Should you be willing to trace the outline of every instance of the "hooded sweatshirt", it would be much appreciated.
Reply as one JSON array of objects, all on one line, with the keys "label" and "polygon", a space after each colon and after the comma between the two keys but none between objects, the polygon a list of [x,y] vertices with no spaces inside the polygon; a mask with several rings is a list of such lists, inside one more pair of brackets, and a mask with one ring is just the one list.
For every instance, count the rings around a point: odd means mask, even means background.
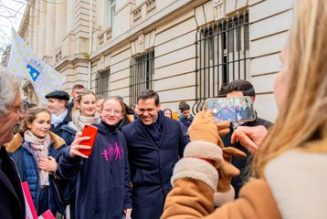
[{"label": "hooded sweatshirt", "polygon": [[126,142],[123,134],[114,127],[109,126],[103,122],[97,125],[98,131],[95,143],[92,149],[92,153],[88,159],[82,159],[78,157],[71,158],[68,150],[64,152],[59,164],[59,174],[68,179],[77,175],[76,218],[85,219],[93,218],[106,219],[121,219],[125,209],[132,207],[131,202],[131,196],[129,184],[130,181]]}]

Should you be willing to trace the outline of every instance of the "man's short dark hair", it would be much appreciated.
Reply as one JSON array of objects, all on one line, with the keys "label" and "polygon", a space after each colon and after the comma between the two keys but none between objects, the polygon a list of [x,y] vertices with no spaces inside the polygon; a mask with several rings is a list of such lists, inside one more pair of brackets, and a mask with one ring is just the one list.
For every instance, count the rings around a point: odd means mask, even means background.
[{"label": "man's short dark hair", "polygon": [[85,87],[81,84],[75,84],[72,88],[72,90],[79,89],[85,89]]},{"label": "man's short dark hair", "polygon": [[182,100],[179,104],[179,110],[182,112],[186,110],[190,110],[190,106],[187,102],[183,101]]},{"label": "man's short dark hair", "polygon": [[244,97],[245,96],[255,97],[255,90],[253,86],[249,81],[243,80],[235,80],[223,86],[222,86],[219,92],[219,95],[224,96],[228,93],[235,91],[239,91],[243,93]]},{"label": "man's short dark hair", "polygon": [[155,105],[158,106],[160,102],[159,97],[158,93],[152,90],[149,89],[141,91],[137,98],[137,104],[141,98],[142,100],[151,99],[153,98],[155,101]]}]

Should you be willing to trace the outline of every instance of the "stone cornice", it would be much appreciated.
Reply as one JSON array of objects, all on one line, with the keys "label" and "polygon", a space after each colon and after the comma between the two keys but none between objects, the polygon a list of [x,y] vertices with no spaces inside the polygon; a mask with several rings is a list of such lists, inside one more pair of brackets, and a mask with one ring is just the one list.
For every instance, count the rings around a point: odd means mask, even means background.
[{"label": "stone cornice", "polygon": [[82,62],[87,63],[91,60],[82,57],[82,55],[77,56],[64,58],[53,67],[58,71],[62,70],[64,68],[68,65],[72,64],[73,66],[76,63],[80,63]]}]

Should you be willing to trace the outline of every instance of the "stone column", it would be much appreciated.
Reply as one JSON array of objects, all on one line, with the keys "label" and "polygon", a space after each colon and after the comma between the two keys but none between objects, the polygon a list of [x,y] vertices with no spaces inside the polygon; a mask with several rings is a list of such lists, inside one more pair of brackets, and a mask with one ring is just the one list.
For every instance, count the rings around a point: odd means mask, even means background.
[{"label": "stone column", "polygon": [[41,58],[42,59],[45,53],[45,46],[46,28],[46,6],[47,6],[45,1],[41,0],[40,1],[39,19],[39,35],[38,39],[39,53],[39,58]]},{"label": "stone column", "polygon": [[69,1],[67,1],[66,14],[66,35],[70,33],[71,32],[73,28],[74,18],[74,2],[76,1],[71,0]]},{"label": "stone column", "polygon": [[55,29],[55,48],[61,47],[63,40],[66,35],[66,2],[68,1],[61,1],[61,2],[56,4],[56,9],[55,7],[56,12]]},{"label": "stone column", "polygon": [[33,44],[32,48],[35,54],[38,55],[39,55],[39,14],[40,4],[40,0],[35,0],[35,4],[33,12],[34,16],[33,23],[34,23],[33,28]]},{"label": "stone column", "polygon": [[35,4],[33,3],[31,3],[29,10],[29,20],[28,31],[29,39],[28,43],[31,49],[32,47],[33,49],[33,40],[34,24],[34,12],[35,8],[34,10]]},{"label": "stone column", "polygon": [[48,2],[46,6],[46,26],[45,31],[46,29],[45,36],[45,55],[48,57],[52,57],[53,55],[54,44],[55,30],[56,9],[56,6],[58,3],[59,5],[58,0],[56,1]]}]

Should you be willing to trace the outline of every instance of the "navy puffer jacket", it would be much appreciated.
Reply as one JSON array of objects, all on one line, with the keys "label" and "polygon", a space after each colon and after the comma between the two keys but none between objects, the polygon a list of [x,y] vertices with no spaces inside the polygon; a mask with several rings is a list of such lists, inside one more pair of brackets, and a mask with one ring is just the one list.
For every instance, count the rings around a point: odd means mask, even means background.
[{"label": "navy puffer jacket", "polygon": [[[56,180],[53,175],[49,174],[49,179],[50,185],[48,188],[48,203],[43,202],[39,203],[39,195],[41,191],[39,183],[39,174],[36,159],[29,143],[24,141],[21,134],[17,133],[12,141],[6,146],[6,150],[10,153],[16,164],[18,172],[22,181],[28,182],[34,204],[35,204],[36,209],[50,209],[54,213],[58,211],[62,214],[66,213],[62,199],[61,192],[59,188]],[[50,134],[52,143],[50,143],[48,155],[54,157],[58,161],[58,160],[62,153],[65,143],[60,137],[52,133]]]}]

